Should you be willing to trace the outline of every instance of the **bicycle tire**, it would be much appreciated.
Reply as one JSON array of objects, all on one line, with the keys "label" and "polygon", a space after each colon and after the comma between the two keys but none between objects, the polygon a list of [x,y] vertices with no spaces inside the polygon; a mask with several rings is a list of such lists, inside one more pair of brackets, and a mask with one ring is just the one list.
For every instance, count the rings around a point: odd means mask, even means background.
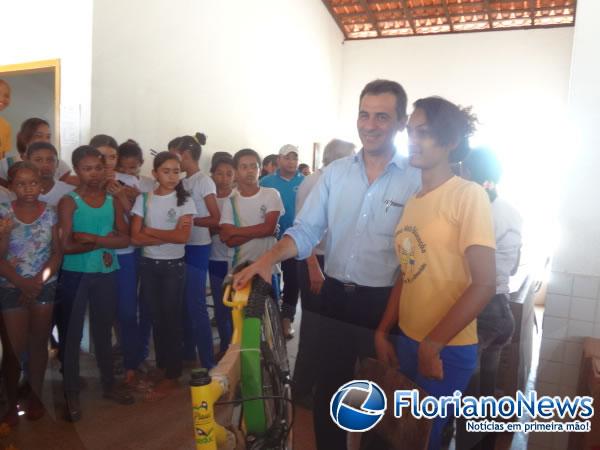
[{"label": "bicycle tire", "polygon": [[[282,380],[289,379],[289,366],[285,341],[282,331],[278,308],[271,296],[271,286],[257,276],[253,281],[245,312],[241,348],[241,393],[243,398],[254,398],[263,396],[272,397],[288,395]],[[244,403],[244,421],[248,435],[256,438],[265,436],[268,431],[281,423],[286,423],[289,415],[287,407],[283,408],[284,401],[277,401],[272,398],[250,400]]]}]

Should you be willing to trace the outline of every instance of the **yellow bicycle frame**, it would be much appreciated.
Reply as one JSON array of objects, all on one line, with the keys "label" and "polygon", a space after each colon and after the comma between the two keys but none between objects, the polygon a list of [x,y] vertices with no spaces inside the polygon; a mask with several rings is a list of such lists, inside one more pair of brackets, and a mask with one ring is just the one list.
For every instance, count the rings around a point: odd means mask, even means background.
[{"label": "yellow bicycle frame", "polygon": [[[194,434],[197,450],[216,450],[220,447],[227,445],[230,434],[226,428],[218,424],[215,419],[214,407],[215,403],[228,389],[226,381],[221,377],[215,376],[209,384],[202,386],[191,386],[194,429]],[[236,291],[230,301],[232,288],[230,283],[225,285],[223,303],[231,309],[233,325],[233,333],[230,346],[239,350],[239,345],[241,341],[243,322],[243,310],[247,305],[251,287],[250,283],[244,288]]]}]

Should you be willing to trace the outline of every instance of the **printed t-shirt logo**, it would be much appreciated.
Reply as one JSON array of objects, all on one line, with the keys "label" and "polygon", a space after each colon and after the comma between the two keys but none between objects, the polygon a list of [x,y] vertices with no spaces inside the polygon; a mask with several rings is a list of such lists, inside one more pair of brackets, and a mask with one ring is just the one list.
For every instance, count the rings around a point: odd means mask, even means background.
[{"label": "printed t-shirt logo", "polygon": [[174,208],[170,208],[167,213],[167,222],[170,223],[176,223],[177,221],[177,213],[175,209]]},{"label": "printed t-shirt logo", "polygon": [[427,265],[423,260],[423,256],[426,252],[426,245],[421,238],[416,227],[407,225],[398,230],[397,237],[399,244],[397,250],[404,283],[411,283],[426,269]]}]

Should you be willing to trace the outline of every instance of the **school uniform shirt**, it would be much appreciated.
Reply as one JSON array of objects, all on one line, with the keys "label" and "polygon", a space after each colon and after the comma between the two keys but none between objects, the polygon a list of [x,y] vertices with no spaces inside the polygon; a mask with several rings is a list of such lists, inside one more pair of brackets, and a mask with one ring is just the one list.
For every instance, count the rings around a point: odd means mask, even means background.
[{"label": "school uniform shirt", "polygon": [[519,259],[519,254],[521,247],[522,218],[517,210],[502,198],[497,197],[493,202],[491,206],[494,224],[496,247],[496,294],[509,294],[509,278]]},{"label": "school uniform shirt", "polygon": [[[8,181],[8,172],[9,168],[17,162],[22,160],[17,150],[13,150],[6,154],[4,158],[0,160],[0,178]],[[69,165],[61,159],[59,159],[58,165],[54,179],[59,180],[62,176],[71,171],[71,169]]]},{"label": "school uniform shirt", "polygon": [[5,154],[9,153],[11,146],[11,127],[9,123],[2,117],[0,117],[0,158],[4,158]]},{"label": "school uniform shirt", "polygon": [[287,229],[291,227],[294,223],[296,212],[296,195],[299,188],[305,177],[299,171],[289,180],[282,177],[278,168],[273,174],[266,176],[260,180],[259,184],[263,187],[275,188],[281,196],[285,211],[279,218],[279,227],[278,238],[281,238]]},{"label": "school uniform shirt", "polygon": [[[481,186],[455,176],[434,190],[419,198],[413,196],[407,203],[395,233],[395,248],[399,261],[403,283],[399,309],[399,327],[410,338],[420,342],[424,339],[462,295],[472,281],[464,251],[469,247],[475,245],[495,248],[494,230],[489,198]],[[477,343],[477,331],[475,319],[450,341],[448,345],[468,345]]]},{"label": "school uniform shirt", "polygon": [[[175,191],[167,195],[162,196],[151,193],[146,196],[141,195],[137,197],[136,201],[132,209],[131,213],[142,217],[146,226],[162,230],[171,230],[175,229],[179,218],[185,215],[196,214],[196,209],[194,203],[189,196],[182,205],[177,207],[177,199]],[[185,253],[185,244],[180,244],[166,243],[164,244],[148,246],[143,247],[143,256],[148,258],[160,260],[169,260],[183,258]]]},{"label": "school uniform shirt", "polygon": [[[231,262],[234,254],[234,249],[229,247],[223,242],[222,242],[218,233],[212,236],[211,254],[209,259],[213,261],[224,261]],[[217,198],[217,203],[219,210],[222,215],[225,204],[230,202],[230,198],[233,193],[226,197]]]},{"label": "school uniform shirt", "polygon": [[156,180],[153,178],[147,177],[142,175],[138,177],[138,189],[143,193],[151,192],[155,189],[156,185]]},{"label": "school uniform shirt", "polygon": [[61,198],[67,194],[75,189],[75,186],[65,183],[59,180],[56,180],[51,190],[44,194],[40,194],[37,200],[47,203],[48,205],[56,207]]},{"label": "school uniform shirt", "polygon": [[2,186],[0,186],[0,204],[10,202],[16,199],[16,195],[10,190]]},{"label": "school uniform shirt", "polygon": [[[216,187],[214,182],[211,178],[199,171],[193,175],[182,180],[184,188],[190,193],[196,207],[197,213],[195,217],[206,217],[210,215],[205,203],[204,198],[211,194],[216,195]],[[212,242],[208,227],[202,227],[193,225],[188,245],[207,245]]]},{"label": "school uniform shirt", "polygon": [[[258,192],[254,195],[250,197],[244,197],[237,191],[231,196],[230,201],[224,203],[220,224],[229,224],[240,227],[244,227],[256,225],[264,223],[266,215],[270,212],[278,211],[281,215],[285,213],[284,205],[277,189],[260,187]],[[262,255],[269,250],[276,244],[277,240],[274,235],[266,237],[252,239],[234,250],[234,259],[233,264],[237,265],[246,261],[255,261]],[[281,272],[279,264],[273,266],[273,273],[277,274]],[[235,206],[235,218],[234,215],[234,204]]]}]

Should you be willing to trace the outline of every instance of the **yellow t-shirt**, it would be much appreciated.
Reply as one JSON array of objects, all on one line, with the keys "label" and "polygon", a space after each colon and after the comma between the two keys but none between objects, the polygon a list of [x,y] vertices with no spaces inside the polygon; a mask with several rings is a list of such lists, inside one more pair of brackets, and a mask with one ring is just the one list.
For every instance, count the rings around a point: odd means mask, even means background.
[{"label": "yellow t-shirt", "polygon": [[0,117],[0,159],[4,158],[5,154],[9,152],[11,148],[11,126],[4,118]]},{"label": "yellow t-shirt", "polygon": [[[495,248],[495,242],[490,201],[484,189],[478,185],[455,176],[434,190],[420,198],[412,197],[407,203],[400,222],[395,231],[395,246],[400,265],[403,282],[399,311],[399,327],[408,337],[421,342],[461,296],[472,281],[464,251],[470,246],[475,245]],[[447,345],[468,345],[477,343],[476,319],[455,336]]]}]

